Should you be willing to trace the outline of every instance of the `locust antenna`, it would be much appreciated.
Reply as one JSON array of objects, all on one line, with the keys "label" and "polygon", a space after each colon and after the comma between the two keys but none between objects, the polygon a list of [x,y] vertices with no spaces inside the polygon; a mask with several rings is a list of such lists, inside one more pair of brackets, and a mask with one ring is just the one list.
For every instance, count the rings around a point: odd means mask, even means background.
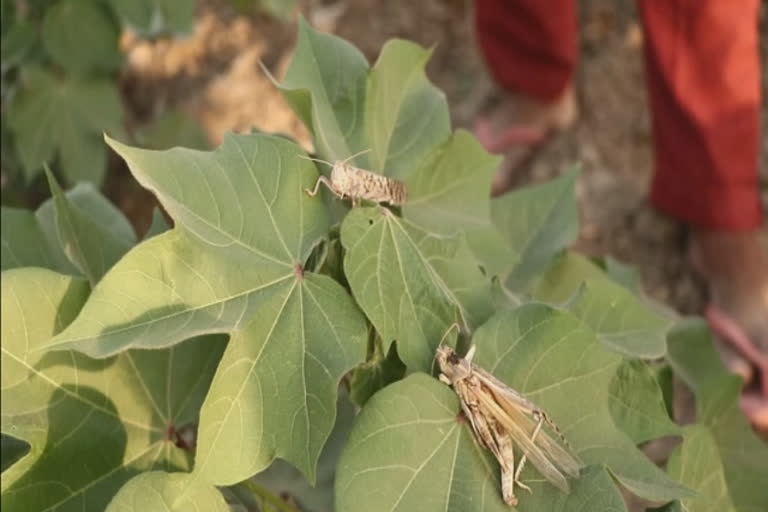
[{"label": "locust antenna", "polygon": [[[445,340],[454,328],[459,332],[461,328],[458,322],[453,322],[448,328],[442,337],[438,345],[438,349],[442,345]],[[432,374],[434,370],[434,364],[436,359],[437,351],[433,357],[430,370],[430,374]]]},{"label": "locust antenna", "polygon": [[370,147],[369,149],[363,150],[348,157],[342,161],[342,163],[346,163],[360,155],[367,153],[371,151]]},{"label": "locust antenna", "polygon": [[299,154],[298,157],[307,160],[323,163],[332,167],[333,167],[333,164],[327,161],[320,159],[314,158]]}]

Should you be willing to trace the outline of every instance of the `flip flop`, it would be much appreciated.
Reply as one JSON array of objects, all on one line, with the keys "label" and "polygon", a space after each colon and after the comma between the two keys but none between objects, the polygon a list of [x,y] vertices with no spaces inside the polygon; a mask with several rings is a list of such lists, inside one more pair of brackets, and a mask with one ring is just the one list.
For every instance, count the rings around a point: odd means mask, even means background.
[{"label": "flip flop", "polygon": [[495,153],[503,153],[515,147],[524,146],[529,146],[536,147],[545,143],[551,137],[551,130],[524,124],[511,124],[506,128],[497,137],[491,127],[491,123],[486,116],[480,116],[475,123],[474,133],[480,142],[488,152]]},{"label": "flip flop", "polygon": [[705,316],[712,331],[721,339],[732,347],[755,367],[759,370],[761,381],[760,391],[763,398],[768,400],[768,355],[761,353],[753,343],[748,335],[735,319],[718,307],[714,305],[708,305],[705,311]]}]

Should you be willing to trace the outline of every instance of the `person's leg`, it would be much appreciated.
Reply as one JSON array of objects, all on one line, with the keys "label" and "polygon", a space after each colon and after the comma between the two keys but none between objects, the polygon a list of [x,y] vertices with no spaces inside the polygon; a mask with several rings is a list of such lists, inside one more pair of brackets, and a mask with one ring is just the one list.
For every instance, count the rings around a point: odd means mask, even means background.
[{"label": "person's leg", "polygon": [[717,0],[638,0],[644,23],[646,72],[653,123],[655,158],[655,172],[651,189],[651,201],[661,210],[691,226],[691,255],[696,266],[709,283],[713,304],[737,321],[764,355],[768,344],[768,258],[758,188],[758,169],[760,97],[758,30],[759,0],[728,2]]},{"label": "person's leg", "polygon": [[[508,152],[505,161],[494,180],[493,192],[496,196],[510,188],[512,172],[531,151],[531,147],[544,141],[551,132],[566,128],[574,122],[577,114],[572,82],[577,59],[577,16],[575,0],[476,0],[474,6],[474,19],[478,45],[490,72],[502,92],[500,101],[487,115],[481,116],[476,127],[477,135],[490,152]],[[510,149],[516,144],[524,145],[515,149]]]}]

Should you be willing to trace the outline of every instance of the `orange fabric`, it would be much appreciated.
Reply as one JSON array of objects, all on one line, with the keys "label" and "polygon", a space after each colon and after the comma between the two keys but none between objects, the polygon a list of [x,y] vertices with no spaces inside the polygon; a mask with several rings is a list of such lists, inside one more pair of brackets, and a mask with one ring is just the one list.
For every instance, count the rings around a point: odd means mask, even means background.
[{"label": "orange fabric", "polygon": [[[758,30],[759,0],[638,0],[644,23],[646,75],[653,122],[655,158],[655,171],[651,189],[651,200],[660,209],[689,224],[716,230],[751,230],[762,225],[758,188],[758,156],[760,136],[760,66],[758,50]],[[577,60],[576,8],[574,0],[475,0],[475,19],[479,43],[492,74],[502,87],[544,100],[556,99],[572,78]]]}]

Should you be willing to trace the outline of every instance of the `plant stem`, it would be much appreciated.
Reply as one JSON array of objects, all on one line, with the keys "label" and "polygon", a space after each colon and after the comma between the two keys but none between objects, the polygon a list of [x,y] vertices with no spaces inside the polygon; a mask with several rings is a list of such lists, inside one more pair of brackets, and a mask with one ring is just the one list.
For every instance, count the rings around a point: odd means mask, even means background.
[{"label": "plant stem", "polygon": [[281,499],[273,494],[267,489],[254,482],[252,479],[248,479],[240,483],[243,485],[263,502],[266,502],[274,507],[281,512],[300,512],[299,510],[285,502]]}]

